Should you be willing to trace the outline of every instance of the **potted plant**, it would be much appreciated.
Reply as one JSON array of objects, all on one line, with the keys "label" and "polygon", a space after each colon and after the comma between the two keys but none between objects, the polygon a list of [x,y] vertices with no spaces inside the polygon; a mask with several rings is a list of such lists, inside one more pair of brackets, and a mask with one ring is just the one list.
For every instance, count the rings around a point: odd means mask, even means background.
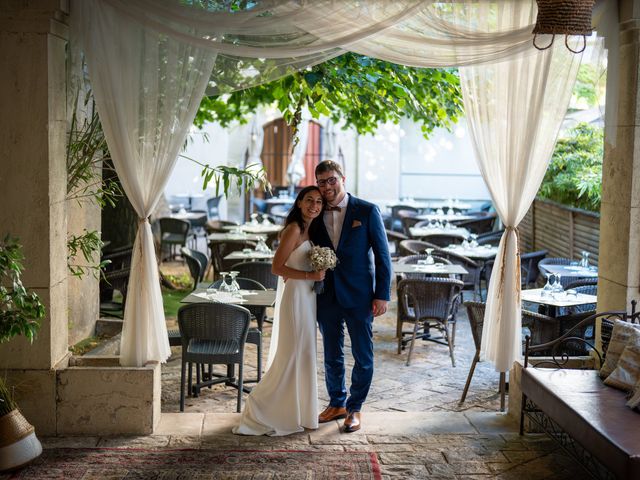
[{"label": "potted plant", "polygon": [[[17,240],[7,236],[0,244],[0,343],[6,342],[18,335],[23,335],[32,341],[40,325],[40,320],[45,314],[45,308],[36,294],[25,289],[21,281],[23,255],[21,246]],[[42,447],[33,428],[20,412],[14,400],[12,393],[0,375],[0,471],[18,468],[38,457],[42,451]]]}]

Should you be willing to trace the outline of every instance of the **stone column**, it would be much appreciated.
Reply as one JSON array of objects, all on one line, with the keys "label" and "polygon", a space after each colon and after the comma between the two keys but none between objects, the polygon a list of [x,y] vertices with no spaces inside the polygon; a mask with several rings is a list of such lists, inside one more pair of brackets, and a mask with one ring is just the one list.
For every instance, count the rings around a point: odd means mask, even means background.
[{"label": "stone column", "polygon": [[[620,18],[620,30],[618,55],[619,65],[617,80],[618,100],[617,118],[606,118],[606,122],[616,122],[615,143],[605,138],[600,229],[598,307],[598,311],[629,308],[631,299],[640,299],[640,91],[640,0],[620,0],[619,4]],[[610,73],[608,81],[616,77]]]},{"label": "stone column", "polygon": [[17,387],[18,402],[29,420],[43,433],[55,432],[56,400],[55,396],[56,378],[54,368],[65,363],[68,346],[65,194],[66,190],[65,139],[66,131],[66,58],[68,2],[63,0],[40,0],[36,2],[4,2],[0,12],[0,104],[2,108],[0,123],[0,235],[10,234],[19,238],[24,248],[25,258],[24,284],[42,298],[47,310],[47,315],[33,344],[19,337],[0,346],[0,370],[8,369],[9,381]]}]

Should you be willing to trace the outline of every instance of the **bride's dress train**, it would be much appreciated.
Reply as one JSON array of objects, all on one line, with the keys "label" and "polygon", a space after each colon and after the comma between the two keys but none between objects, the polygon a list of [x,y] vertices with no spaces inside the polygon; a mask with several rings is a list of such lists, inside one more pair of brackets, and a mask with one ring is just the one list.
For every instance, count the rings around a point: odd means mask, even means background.
[{"label": "bride's dress train", "polygon": [[[313,281],[289,279],[285,282],[280,279],[274,319],[273,335],[266,372],[262,379],[254,388],[246,401],[240,424],[233,429],[233,433],[248,435],[266,435],[279,436],[302,431],[306,428],[314,429],[318,427],[318,411],[316,357],[316,296],[312,289]],[[291,253],[286,263],[291,268],[307,271],[311,270],[307,254],[312,245],[306,240]]]}]

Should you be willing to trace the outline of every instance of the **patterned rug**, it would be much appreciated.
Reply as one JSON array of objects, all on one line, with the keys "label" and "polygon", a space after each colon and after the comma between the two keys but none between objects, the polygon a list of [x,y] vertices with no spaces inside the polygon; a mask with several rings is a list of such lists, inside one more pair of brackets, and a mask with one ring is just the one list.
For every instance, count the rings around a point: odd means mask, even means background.
[{"label": "patterned rug", "polygon": [[280,450],[268,451],[236,450],[198,450],[194,449],[164,450],[102,448],[73,449],[46,449],[42,456],[30,465],[6,477],[0,474],[0,478],[51,480],[138,480],[147,479],[180,480],[195,479],[200,480],[227,479],[231,480],[258,479],[294,479],[317,480],[322,479],[381,480],[380,467],[375,453],[363,452],[337,452]]}]

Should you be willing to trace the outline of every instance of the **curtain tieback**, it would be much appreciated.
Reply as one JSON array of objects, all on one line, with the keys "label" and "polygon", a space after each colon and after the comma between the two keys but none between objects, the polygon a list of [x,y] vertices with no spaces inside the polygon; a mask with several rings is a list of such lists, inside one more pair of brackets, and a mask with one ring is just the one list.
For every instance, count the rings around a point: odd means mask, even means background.
[{"label": "curtain tieback", "polygon": [[[521,281],[521,264],[519,242],[519,229],[515,226],[505,226],[505,235],[510,231],[514,232],[516,239],[516,288],[517,302],[520,303],[521,299],[521,287],[520,289]],[[505,274],[504,270],[506,262],[506,248],[504,248],[502,252],[501,263],[501,272],[499,280],[498,298],[502,297],[504,292]]]}]

